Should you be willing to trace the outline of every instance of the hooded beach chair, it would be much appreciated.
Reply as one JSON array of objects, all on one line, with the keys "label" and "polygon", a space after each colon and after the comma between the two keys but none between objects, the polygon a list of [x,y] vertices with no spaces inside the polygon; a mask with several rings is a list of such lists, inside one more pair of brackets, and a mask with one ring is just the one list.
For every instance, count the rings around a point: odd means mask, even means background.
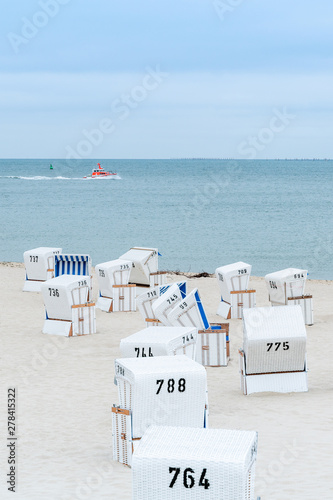
[{"label": "hooded beach chair", "polygon": [[173,500],[177,499],[210,500],[254,500],[255,475],[258,441],[257,432],[253,431],[175,427],[171,426],[151,426],[144,434],[139,445],[134,452],[132,460],[132,470],[133,500]]},{"label": "hooded beach chair", "polygon": [[185,355],[164,356],[116,359],[115,364],[115,381],[118,388],[119,406],[113,406],[112,413],[113,459],[130,466],[131,464],[132,451],[150,425],[170,425],[186,427],[205,427],[207,423],[207,377],[205,368]]},{"label": "hooded beach chair", "polygon": [[251,308],[256,306],[256,294],[255,290],[248,290],[248,287],[252,266],[243,262],[237,262],[232,264],[220,267],[216,269],[215,273],[221,293],[221,301],[218,309],[217,314],[227,319],[242,319],[242,308]]},{"label": "hooded beach chair", "polygon": [[39,292],[41,288],[42,283],[54,277],[55,273],[55,255],[62,253],[62,248],[54,247],[39,247],[25,252],[23,253],[26,276],[26,279],[24,284],[23,291],[30,291]]},{"label": "hooded beach chair", "polygon": [[99,297],[96,306],[103,311],[107,312],[130,311],[135,311],[135,285],[129,285],[129,279],[132,267],[132,262],[121,259],[114,260],[102,263],[95,266],[95,270],[99,288]]},{"label": "hooded beach chair", "polygon": [[300,306],[282,306],[280,307],[261,307],[253,309],[245,309],[243,315],[243,347],[239,350],[240,360],[240,366],[241,388],[244,394],[269,391],[274,392],[304,392],[308,390],[307,381],[306,338],[306,331]]},{"label": "hooded beach chair", "polygon": [[121,340],[120,345],[121,356],[126,358],[135,357],[171,356],[183,354],[187,356],[191,359],[195,360],[196,356],[197,328],[193,327],[167,327],[163,326],[157,327],[152,326],[139,331]]},{"label": "hooded beach chair", "polygon": [[132,267],[130,276],[129,283],[138,285],[143,286],[150,286],[150,275],[158,272],[158,257],[159,253],[157,248],[153,248],[133,247],[128,251],[124,254],[119,257],[120,259],[132,262]]},{"label": "hooded beach chair", "polygon": [[270,300],[272,306],[291,305],[300,305],[302,309],[305,325],[313,325],[313,300],[312,295],[304,295],[306,281],[308,273],[307,270],[292,268],[288,268],[283,270],[267,274],[265,278]]},{"label": "hooded beach chair", "polygon": [[41,285],[41,291],[44,302],[46,313],[46,318],[43,328],[43,333],[53,334],[65,336],[76,336],[96,333],[96,323],[95,304],[89,301],[90,281],[90,276],[63,275],[47,281]]}]

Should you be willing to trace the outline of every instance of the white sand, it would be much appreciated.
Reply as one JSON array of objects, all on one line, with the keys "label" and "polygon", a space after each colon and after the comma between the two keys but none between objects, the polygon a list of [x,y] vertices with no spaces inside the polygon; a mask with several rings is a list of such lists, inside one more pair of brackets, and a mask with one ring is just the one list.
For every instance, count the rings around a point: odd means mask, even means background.
[{"label": "white sand", "polygon": [[[66,339],[41,334],[44,318],[44,308],[40,293],[22,293],[24,267],[18,264],[1,264],[0,269],[0,321],[1,325],[0,346],[0,377],[1,391],[0,414],[1,431],[0,452],[1,475],[0,480],[0,499],[32,500],[109,499],[116,495],[121,500],[131,499],[131,470],[112,460],[111,437],[111,405],[118,402],[116,387],[113,382],[114,372],[114,359],[119,356],[119,340],[145,327],[139,312],[109,314],[97,311],[97,335]],[[256,481],[256,494],[267,500],[331,500],[333,496],[332,368],[333,350],[333,284],[328,281],[308,281],[306,291],[314,296],[315,325],[307,327],[308,339],[309,392],[292,394],[263,393],[245,396],[240,392],[237,351],[242,344],[242,321],[230,320],[231,359],[227,368],[207,368],[210,409],[209,427],[258,430],[259,442]],[[7,492],[6,475],[8,471],[6,442],[7,434],[7,391],[8,387],[16,387],[18,394],[17,422],[18,428],[17,454],[18,464],[17,493]],[[189,290],[198,287],[210,322],[223,320],[215,314],[219,301],[218,285],[214,278],[188,279]],[[257,306],[268,305],[268,296],[263,278],[251,278],[251,287],[257,289]],[[176,281],[179,277],[171,275],[168,281]]]}]

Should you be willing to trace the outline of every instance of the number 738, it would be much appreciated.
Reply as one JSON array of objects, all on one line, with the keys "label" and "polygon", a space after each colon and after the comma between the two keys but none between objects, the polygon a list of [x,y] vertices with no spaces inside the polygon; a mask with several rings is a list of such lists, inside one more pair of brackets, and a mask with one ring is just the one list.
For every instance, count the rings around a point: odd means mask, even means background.
[{"label": "number 738", "polygon": [[282,349],[284,350],[288,350],[290,346],[289,345],[289,341],[286,341],[284,342],[267,343],[267,352],[271,350],[273,347],[274,345],[275,349],[272,349],[276,351],[280,348],[280,347],[282,343]]}]

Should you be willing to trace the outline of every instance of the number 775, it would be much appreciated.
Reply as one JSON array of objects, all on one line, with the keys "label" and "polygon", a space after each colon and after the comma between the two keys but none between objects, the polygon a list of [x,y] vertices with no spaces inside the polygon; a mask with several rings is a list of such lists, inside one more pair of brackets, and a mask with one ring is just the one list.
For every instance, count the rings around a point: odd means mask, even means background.
[{"label": "number 775", "polygon": [[289,341],[286,341],[282,343],[281,342],[269,343],[267,343],[267,352],[271,350],[273,347],[274,345],[275,349],[272,349],[276,351],[280,348],[281,344],[282,344],[283,351],[284,350],[288,350],[290,346],[289,345]]}]

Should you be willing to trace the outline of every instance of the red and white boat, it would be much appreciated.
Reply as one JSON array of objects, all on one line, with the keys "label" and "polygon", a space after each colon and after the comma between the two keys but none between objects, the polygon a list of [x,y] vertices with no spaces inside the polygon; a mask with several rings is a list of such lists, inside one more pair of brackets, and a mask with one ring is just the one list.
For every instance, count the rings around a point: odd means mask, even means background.
[{"label": "red and white boat", "polygon": [[103,167],[101,167],[100,163],[97,163],[98,167],[93,169],[92,172],[91,176],[87,176],[83,177],[86,179],[89,178],[95,179],[110,178],[115,178],[116,175],[117,177],[117,173],[106,171],[105,171]]}]

